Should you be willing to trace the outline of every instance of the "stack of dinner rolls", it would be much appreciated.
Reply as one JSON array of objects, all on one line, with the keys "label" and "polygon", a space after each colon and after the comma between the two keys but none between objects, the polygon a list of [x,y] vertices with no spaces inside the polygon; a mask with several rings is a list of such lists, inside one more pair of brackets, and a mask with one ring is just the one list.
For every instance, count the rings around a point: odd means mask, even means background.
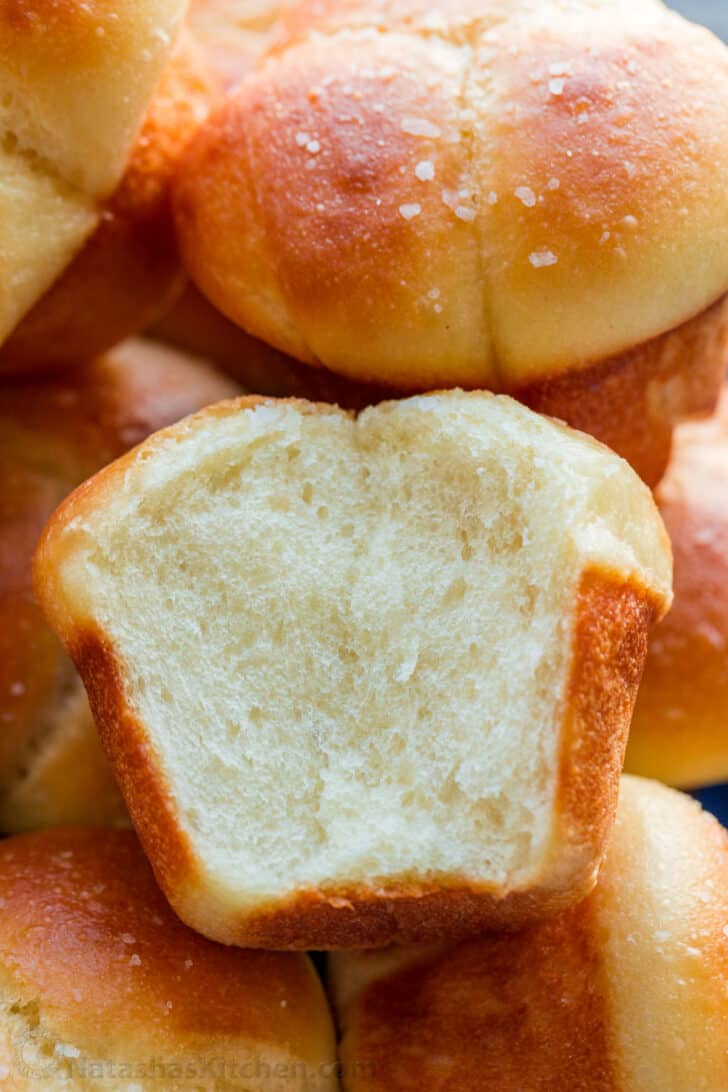
[{"label": "stack of dinner rolls", "polygon": [[678,789],[728,779],[728,624],[725,619],[728,554],[728,48],[655,0],[197,0],[24,1],[0,12],[6,63],[0,89],[5,129],[0,157],[0,481],[0,722],[0,1086],[15,1090],[274,1092],[727,1092],[728,1078],[728,833]]}]

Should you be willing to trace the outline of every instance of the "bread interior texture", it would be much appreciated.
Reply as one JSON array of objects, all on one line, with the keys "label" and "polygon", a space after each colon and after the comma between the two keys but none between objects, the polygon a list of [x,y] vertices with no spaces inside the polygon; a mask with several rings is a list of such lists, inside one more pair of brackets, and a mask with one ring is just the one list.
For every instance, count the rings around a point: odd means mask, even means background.
[{"label": "bread interior texture", "polygon": [[281,403],[221,407],[152,442],[89,515],[69,528],[75,542],[62,577],[113,644],[127,682],[127,699],[147,729],[185,829],[210,878],[251,902],[284,896],[303,887],[448,878],[517,886],[538,875],[552,837],[561,729],[570,671],[575,604],[584,570],[601,566],[639,575],[661,546],[649,495],[624,463],[596,444],[526,410],[506,398],[453,393],[384,404],[353,418],[334,408]]}]

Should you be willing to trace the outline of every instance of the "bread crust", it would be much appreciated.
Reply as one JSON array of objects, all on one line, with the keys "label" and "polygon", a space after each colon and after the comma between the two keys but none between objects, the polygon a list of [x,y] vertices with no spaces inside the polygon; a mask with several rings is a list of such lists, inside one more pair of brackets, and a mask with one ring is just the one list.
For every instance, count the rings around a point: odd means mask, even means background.
[{"label": "bread crust", "polygon": [[[127,696],[122,662],[108,635],[88,620],[73,618],[55,607],[53,562],[46,559],[47,539],[96,493],[108,490],[112,479],[87,481],[53,517],[35,558],[36,592],[46,606],[85,683],[97,724],[135,826],[163,889],[183,920],[227,943],[276,949],[372,947],[393,943],[422,943],[470,936],[489,928],[516,928],[573,904],[591,891],[615,810],[619,777],[630,718],[643,664],[649,626],[667,606],[644,588],[604,570],[586,571],[578,593],[571,637],[571,668],[561,738],[561,756],[555,796],[553,837],[542,864],[542,878],[535,877],[527,890],[507,891],[466,883],[456,875],[428,883],[409,876],[352,887],[329,886],[300,891],[269,909],[236,914],[212,906],[202,866],[178,820],[174,798],[160,768],[149,736]],[[261,399],[241,399],[234,406],[253,405]],[[207,412],[224,413],[230,409],[222,405]],[[111,473],[124,474],[123,461]]]},{"label": "bread crust", "polygon": [[495,1092],[558,1092],[632,1092],[668,1088],[673,1092],[725,1088],[728,1075],[725,1044],[728,943],[725,932],[728,841],[725,830],[693,801],[660,785],[627,777],[622,780],[618,815],[596,889],[583,904],[515,936],[490,935],[460,946],[371,953],[342,953],[329,959],[331,991],[342,1031],[343,1088],[348,1092]]},{"label": "bread crust", "polygon": [[683,425],[676,433],[672,459],[667,473],[656,492],[656,499],[671,539],[675,561],[675,600],[670,612],[653,633],[632,724],[626,762],[628,771],[688,789],[728,780],[728,735],[725,728],[728,711],[728,560],[728,390],[725,386],[719,409],[711,420]]},{"label": "bread crust", "polygon": [[627,352],[579,371],[521,387],[510,393],[534,410],[566,421],[570,426],[590,434],[626,458],[647,484],[654,487],[660,482],[669,462],[674,427],[687,417],[708,415],[714,410],[719,397],[728,360],[728,295],[710,308],[682,325]]},{"label": "bread crust", "polygon": [[[609,1032],[602,963],[592,899],[588,900],[531,930],[527,934],[492,936],[485,942],[466,943],[445,952],[424,953],[410,965],[367,986],[351,1006],[341,1008],[343,1085],[347,1092],[445,1092],[524,1092],[566,1089],[570,1092],[620,1092],[609,1048]],[[433,1056],[443,1057],[441,1071]]]},{"label": "bread crust", "polygon": [[[321,1090],[335,1086],[334,1042],[328,1009],[318,977],[307,959],[290,954],[232,951],[202,938],[176,919],[158,888],[133,832],[66,828],[12,838],[0,844],[0,1000],[4,1023],[13,1024],[6,1008],[14,1003],[20,1021],[26,1005],[36,1007],[38,1025],[19,1029],[29,1035],[36,1030],[46,1041],[73,1044],[78,1064],[149,1065],[152,1055],[163,1066],[200,1063],[206,1058],[236,1062],[297,1060],[319,1076]],[[14,1078],[20,1077],[18,1052],[6,1056],[5,1027],[0,1035],[0,1055]],[[194,1086],[207,1089],[221,1086],[201,1068]],[[228,1087],[263,1087],[263,1081],[242,1081],[240,1075]],[[88,1087],[81,1070],[68,1087]],[[42,1088],[46,1085],[29,1081],[12,1087]],[[299,1074],[293,1089],[310,1087]],[[49,1084],[55,1089],[54,1067],[47,1068]],[[170,1079],[163,1087],[180,1087]]]},{"label": "bread crust", "polygon": [[[208,123],[190,148],[176,187],[176,211],[185,263],[199,287],[226,315],[254,335],[309,365],[322,365],[358,381],[386,383],[392,390],[411,391],[458,385],[514,393],[610,443],[654,483],[665,466],[671,423],[714,402],[725,343],[719,345],[712,308],[728,289],[728,272],[714,233],[728,232],[724,191],[712,188],[728,165],[721,134],[726,128],[725,102],[713,90],[725,82],[728,54],[711,36],[647,0],[620,5],[621,20],[604,4],[521,3],[486,5],[399,3],[386,7],[353,1],[295,6],[267,60]],[[686,266],[696,266],[691,292],[685,293]]]},{"label": "bread crust", "polygon": [[11,374],[74,366],[96,357],[129,336],[139,333],[169,306],[175,294],[182,288],[183,278],[173,224],[170,187],[183,150],[221,92],[190,35],[182,36],[152,101],[121,182],[102,209],[99,224],[78,255],[23,319],[0,348],[0,373]]}]

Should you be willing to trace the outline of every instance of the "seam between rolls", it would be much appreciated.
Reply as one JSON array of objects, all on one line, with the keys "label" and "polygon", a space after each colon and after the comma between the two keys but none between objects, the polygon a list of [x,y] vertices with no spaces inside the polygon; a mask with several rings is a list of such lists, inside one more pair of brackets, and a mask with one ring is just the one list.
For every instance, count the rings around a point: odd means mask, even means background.
[{"label": "seam between rolls", "polygon": [[[340,27],[330,30],[307,27],[305,33],[292,39],[281,47],[268,50],[263,60],[273,64],[283,56],[317,39],[324,39],[333,46],[341,39],[365,40],[374,36],[384,38],[393,34],[426,45],[437,43],[456,49],[467,49],[458,98],[460,117],[459,129],[465,152],[463,159],[461,175],[472,189],[476,200],[476,213],[471,228],[470,238],[474,241],[480,288],[481,319],[487,342],[489,369],[495,378],[491,388],[498,392],[504,390],[503,367],[498,349],[492,305],[489,298],[487,269],[484,254],[485,235],[482,222],[483,210],[481,187],[476,168],[476,152],[480,141],[475,122],[466,123],[462,115],[472,109],[474,76],[476,69],[476,54],[484,30],[508,23],[513,17],[509,14],[499,19],[473,18],[459,25],[428,28],[404,24],[392,26],[373,22],[360,25]],[[250,160],[253,170],[256,203],[278,286],[286,305],[289,320],[310,358],[325,366],[299,327],[280,274],[280,264],[270,243],[268,228],[257,180],[256,157],[251,146]]]}]

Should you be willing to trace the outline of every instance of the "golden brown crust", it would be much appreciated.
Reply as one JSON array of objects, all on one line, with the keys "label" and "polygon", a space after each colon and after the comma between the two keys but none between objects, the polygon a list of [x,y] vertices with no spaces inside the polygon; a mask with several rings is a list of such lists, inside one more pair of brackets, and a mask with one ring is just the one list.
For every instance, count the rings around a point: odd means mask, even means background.
[{"label": "golden brown crust", "polygon": [[343,1081],[346,1092],[500,1092],[617,1092],[618,1087],[610,1058],[600,955],[591,899],[523,935],[492,937],[432,955],[364,989],[360,998],[341,1012]]},{"label": "golden brown crust", "polygon": [[203,939],[175,918],[159,889],[132,832],[82,829],[65,829],[15,837],[0,844],[0,988],[23,1001],[37,1001],[42,1027],[89,1056],[106,1059],[114,1046],[122,1048],[124,1060],[133,1060],[140,1050],[153,1048],[191,1056],[208,1050],[239,1058],[246,1047],[279,1047],[281,1052],[311,1063],[331,1062],[332,1045],[328,1016],[316,976],[305,958],[266,952],[233,951]]},{"label": "golden brown crust", "polygon": [[168,306],[174,293],[182,287],[182,275],[171,213],[170,186],[182,152],[220,92],[190,37],[184,37],[177,48],[154,97],[121,182],[103,208],[99,225],[74,260],[19,324],[0,349],[0,373],[39,371],[92,359],[125,338],[141,331]]},{"label": "golden brown crust", "polygon": [[195,872],[195,859],[189,840],[178,824],[174,799],[158,768],[158,763],[143,726],[129,705],[118,660],[105,637],[88,630],[74,636],[69,650],[85,686],[96,725],[132,819],[161,887],[167,894],[192,882]]},{"label": "golden brown crust", "polygon": [[626,776],[622,778],[618,815],[594,898],[597,917],[596,925],[608,987],[607,995],[612,1051],[621,1089],[668,1089],[672,1092],[695,1092],[697,1086],[716,1091],[728,1087],[728,1053],[725,1046],[728,1023],[728,831],[694,800],[659,783]]},{"label": "golden brown crust", "polygon": [[284,352],[350,376],[408,390],[457,385],[510,390],[623,354],[700,314],[725,293],[728,283],[723,237],[728,238],[724,179],[728,170],[725,147],[726,103],[716,91],[728,73],[728,53],[715,39],[648,0],[618,6],[593,2],[391,4],[345,2],[302,5],[291,13],[277,47],[211,120],[190,150],[178,184],[176,209],[185,262],[202,290],[232,319]]},{"label": "golden brown crust", "polygon": [[[35,589],[84,680],[99,729],[135,825],[161,885],[182,919],[228,943],[257,947],[300,949],[381,946],[390,943],[425,943],[471,936],[488,928],[516,928],[573,904],[591,890],[614,814],[618,782],[631,713],[644,660],[649,625],[667,606],[643,587],[603,570],[587,571],[578,591],[571,640],[572,667],[566,698],[553,836],[539,873],[520,890],[468,883],[458,876],[441,876],[430,882],[404,875],[355,886],[326,886],[300,891],[262,911],[219,914],[207,908],[205,871],[180,823],[176,804],[146,730],[126,694],[124,664],[110,639],[91,619],[75,617],[63,606],[64,594],[55,588],[54,536],[87,508],[90,499],[113,488],[113,478],[124,476],[133,453],[78,489],[55,513],[38,548],[35,561]],[[262,400],[251,396],[205,410],[201,416],[235,413]],[[303,412],[331,411],[330,407],[297,402]]]},{"label": "golden brown crust", "polygon": [[[392,392],[452,386],[501,390],[602,440],[627,459],[650,485],[656,484],[668,463],[672,426],[687,415],[710,412],[716,401],[728,348],[728,306],[722,298],[725,278],[686,311],[682,287],[673,310],[644,330],[634,314],[634,340],[614,336],[634,298],[662,299],[667,295],[637,286],[596,323],[593,310],[608,297],[602,285],[579,319],[583,344],[574,333],[557,351],[565,303],[596,269],[619,284],[642,230],[624,229],[623,221],[649,221],[648,197],[641,190],[655,174],[653,160],[626,144],[614,169],[596,168],[583,124],[574,131],[590,153],[572,178],[567,151],[556,157],[553,140],[542,142],[552,158],[531,172],[518,165],[489,189],[499,202],[481,216],[500,218],[488,226],[457,218],[451,195],[478,187],[461,161],[461,143],[442,135],[461,128],[451,106],[458,98],[457,81],[441,56],[433,68],[428,43],[408,37],[406,64],[397,37],[384,35],[375,40],[349,41],[338,56],[327,42],[306,42],[260,69],[205,125],[186,156],[174,199],[185,264],[201,290],[232,320],[277,348],[272,368],[279,369],[284,352],[311,366],[325,366],[361,384],[387,384]],[[498,334],[500,311],[484,286],[480,245],[512,230],[527,234],[519,241],[528,285],[503,290],[519,315],[510,325],[540,339],[541,366],[523,365]],[[576,255],[553,295],[547,323],[539,311],[544,282],[561,267],[533,269],[528,256],[543,252],[543,240],[562,235]],[[318,394],[313,369],[284,370],[276,394]],[[620,118],[633,115],[636,104],[615,106],[613,88],[601,104]],[[432,68],[434,85],[424,100],[417,96],[419,72]],[[409,133],[414,123],[440,131],[442,139]],[[687,170],[684,133],[675,146],[675,160]],[[681,235],[686,208],[673,210],[671,222]],[[495,265],[508,271],[515,264],[507,247]],[[335,22],[353,17],[348,5],[328,14]],[[437,168],[433,181],[419,181],[416,170]],[[643,63],[623,50],[618,67]],[[655,64],[662,71],[666,46],[662,39]],[[605,229],[620,209],[620,232]],[[549,111],[536,103],[534,126]],[[601,209],[593,190],[609,189]],[[564,109],[581,111],[562,95]],[[653,72],[649,80],[652,91],[661,83]],[[471,214],[464,197],[460,216]],[[537,350],[524,348],[524,361]],[[316,7],[317,21],[328,12]]]},{"label": "golden brown crust", "polygon": [[[215,929],[226,931],[226,942],[249,947],[297,950],[377,947],[389,943],[423,943],[472,936],[488,928],[517,928],[537,918],[556,913],[587,893],[593,882],[593,863],[591,859],[580,888],[569,875],[569,886],[562,890],[541,889],[506,894],[483,887],[465,885],[456,876],[428,884],[406,878],[370,886],[330,888],[299,892],[282,905],[278,903],[268,912],[246,913],[237,924],[214,922]],[[194,917],[197,928],[204,909],[195,896],[203,882],[191,843],[179,824],[175,800],[164,778],[144,727],[127,700],[119,660],[107,638],[89,630],[63,636],[85,684],[97,726],[135,826],[161,886],[183,920]]]},{"label": "golden brown crust", "polygon": [[[78,732],[87,740],[91,727],[85,702],[76,700],[79,681],[64,651],[36,603],[31,588],[31,557],[43,527],[58,504],[78,483],[149,434],[208,403],[235,393],[233,385],[205,365],[142,342],[134,342],[74,371],[70,377],[13,382],[0,388],[0,675],[0,797],[21,786],[57,732],[68,731],[67,745],[73,750],[79,745]],[[88,822],[117,820],[120,812],[117,793],[106,791],[112,782],[107,770],[101,780],[95,780],[96,796],[88,797],[83,776],[57,778],[58,796],[43,806],[65,808],[65,813]],[[23,816],[3,814],[9,828],[44,822],[42,811],[32,819],[30,803]],[[93,738],[81,758],[87,773],[101,762]],[[11,803],[6,795],[0,806],[0,817]]]},{"label": "golden brown crust", "polygon": [[726,1088],[728,1065],[725,1048],[728,968],[726,889],[728,834],[693,801],[660,785],[627,777],[622,780],[618,816],[595,892],[579,906],[515,936],[487,936],[468,944],[436,950],[340,954],[330,959],[332,994],[343,1030],[342,1052],[345,1092],[447,1092],[560,1092],[628,1092],[667,1088],[676,1092]]},{"label": "golden brown crust", "polygon": [[566,842],[583,855],[585,864],[600,862],[616,813],[620,778],[632,714],[645,662],[649,629],[655,620],[664,613],[665,604],[656,602],[642,588],[618,583],[606,573],[593,571],[585,573],[581,584],[572,639],[573,659],[564,720],[558,790],[558,811],[563,828],[557,835],[557,844]]},{"label": "golden brown crust", "polygon": [[626,762],[629,771],[689,788],[728,779],[728,605],[725,600],[728,577],[728,391],[725,387],[718,413],[708,421],[683,426],[676,433],[672,462],[655,495],[671,539],[675,561],[675,598],[673,608],[652,637],[632,725]]},{"label": "golden brown crust", "polygon": [[626,353],[576,372],[521,387],[510,393],[536,411],[556,417],[604,442],[629,462],[649,485],[654,486],[660,481],[669,461],[673,429],[685,416],[711,413],[718,398],[728,357],[728,299],[727,295],[712,307],[683,325]]}]

